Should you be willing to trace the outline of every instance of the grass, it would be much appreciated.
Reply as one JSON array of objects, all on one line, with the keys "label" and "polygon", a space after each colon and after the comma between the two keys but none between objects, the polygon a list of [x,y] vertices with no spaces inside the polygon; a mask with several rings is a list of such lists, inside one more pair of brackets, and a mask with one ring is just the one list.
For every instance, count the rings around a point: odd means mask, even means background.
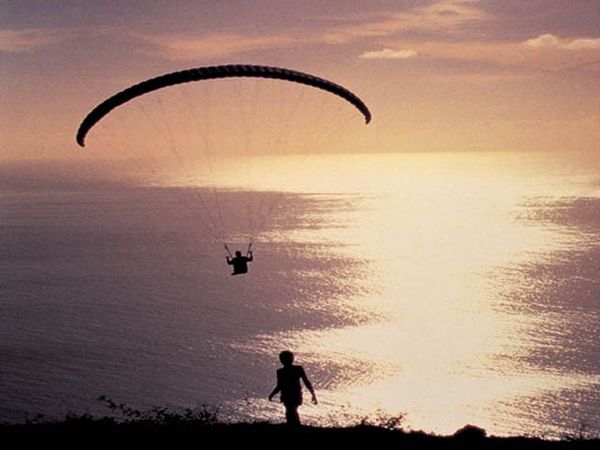
[{"label": "grass", "polygon": [[285,425],[265,422],[243,423],[224,423],[219,420],[219,408],[207,406],[177,411],[159,407],[141,411],[102,396],[98,399],[110,409],[112,417],[94,417],[88,414],[66,416],[63,420],[49,421],[39,416],[20,424],[0,424],[0,436],[4,442],[18,442],[20,447],[30,443],[45,446],[71,444],[82,448],[94,446],[131,443],[137,445],[164,445],[169,448],[212,447],[228,444],[259,447],[280,446],[289,444],[331,447],[366,445],[370,448],[393,445],[401,448],[448,449],[478,448],[487,449],[600,449],[600,438],[590,438],[584,433],[566,436],[561,441],[551,441],[536,437],[489,437],[484,430],[469,424],[450,436],[440,436],[417,431],[406,432],[402,427],[402,415],[395,417],[381,416],[370,420],[364,419],[353,427],[319,427],[307,426],[292,428]]}]

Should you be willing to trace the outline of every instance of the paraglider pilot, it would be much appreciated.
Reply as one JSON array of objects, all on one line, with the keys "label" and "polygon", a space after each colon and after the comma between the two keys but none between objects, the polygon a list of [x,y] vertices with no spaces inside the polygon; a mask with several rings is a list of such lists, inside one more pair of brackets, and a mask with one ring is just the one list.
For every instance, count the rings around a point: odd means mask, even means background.
[{"label": "paraglider pilot", "polygon": [[227,264],[233,266],[233,271],[231,275],[235,275],[244,274],[248,272],[248,267],[247,263],[253,261],[253,255],[252,250],[248,249],[247,256],[243,256],[239,250],[235,252],[235,257],[231,258],[229,254],[226,257]]}]

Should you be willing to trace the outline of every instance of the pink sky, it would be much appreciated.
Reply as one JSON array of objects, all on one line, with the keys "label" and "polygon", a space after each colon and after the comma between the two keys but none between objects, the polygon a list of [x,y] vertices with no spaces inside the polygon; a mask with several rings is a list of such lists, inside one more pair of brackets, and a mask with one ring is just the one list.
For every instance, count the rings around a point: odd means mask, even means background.
[{"label": "pink sky", "polygon": [[237,63],[276,65],[312,73],[341,83],[359,94],[373,111],[374,120],[362,137],[358,151],[552,151],[580,155],[600,154],[600,3],[596,0],[548,0],[539,2],[474,0],[406,1],[176,1],[0,1],[0,6],[0,71],[2,118],[0,159],[22,159],[36,157],[65,158],[78,149],[73,138],[80,120],[96,103],[128,85],[165,72],[206,65]]}]

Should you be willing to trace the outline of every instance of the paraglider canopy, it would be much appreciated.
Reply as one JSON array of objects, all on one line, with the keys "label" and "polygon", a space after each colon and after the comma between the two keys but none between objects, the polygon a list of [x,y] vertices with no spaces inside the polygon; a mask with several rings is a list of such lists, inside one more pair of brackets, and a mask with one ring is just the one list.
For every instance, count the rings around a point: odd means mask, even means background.
[{"label": "paraglider canopy", "polygon": [[115,108],[137,97],[169,86],[196,81],[220,78],[239,77],[248,77],[278,79],[302,84],[327,91],[342,98],[351,104],[364,116],[367,125],[371,119],[371,114],[368,108],[362,100],[352,92],[340,85],[316,76],[297,71],[275,67],[255,65],[223,65],[195,68],[170,73],[143,81],[115,94],[98,105],[85,118],[78,129],[76,140],[81,147],[85,147],[85,138],[92,127]]},{"label": "paraglider canopy", "polygon": [[[329,139],[336,133],[340,135],[346,124],[371,121],[371,114],[364,101],[344,86],[314,75],[283,68],[258,65],[235,64],[192,68],[160,75],[129,86],[98,104],[85,116],[76,133],[76,142],[82,147],[89,143],[95,145],[94,160],[103,165],[110,177],[125,185],[153,188],[173,199],[168,204],[174,211],[180,203],[180,208],[172,214],[162,214],[157,224],[179,216],[180,223],[191,223],[185,239],[224,244],[228,257],[233,258],[226,244],[248,245],[248,254],[257,238],[264,235],[286,192],[290,192],[289,179],[300,178],[307,155],[328,152]],[[343,143],[333,150],[344,151]],[[93,128],[93,139],[87,138]],[[352,133],[342,136],[351,139]]]}]

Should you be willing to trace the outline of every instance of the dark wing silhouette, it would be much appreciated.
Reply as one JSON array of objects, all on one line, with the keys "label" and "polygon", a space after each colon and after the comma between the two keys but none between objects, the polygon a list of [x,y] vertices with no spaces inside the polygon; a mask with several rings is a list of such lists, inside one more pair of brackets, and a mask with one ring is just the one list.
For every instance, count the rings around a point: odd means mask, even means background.
[{"label": "dark wing silhouette", "polygon": [[278,79],[302,84],[326,91],[338,96],[352,104],[364,117],[367,124],[371,121],[371,114],[368,108],[362,100],[352,92],[340,85],[312,75],[288,69],[274,67],[254,65],[222,65],[194,68],[170,73],[146,80],[125,89],[115,94],[98,105],[84,118],[77,132],[76,141],[80,146],[84,148],[86,136],[92,127],[111,111],[133,99],[147,93],[178,84],[211,79],[234,77],[249,77]]}]

